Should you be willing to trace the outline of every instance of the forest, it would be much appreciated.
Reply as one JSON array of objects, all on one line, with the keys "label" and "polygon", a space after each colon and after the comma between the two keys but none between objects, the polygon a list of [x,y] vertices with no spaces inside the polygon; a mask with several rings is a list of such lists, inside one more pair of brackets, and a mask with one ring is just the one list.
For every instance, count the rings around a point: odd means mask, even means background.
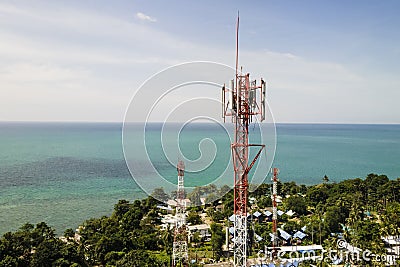
[{"label": "forest", "polygon": [[[171,212],[157,207],[163,203],[156,199],[174,198],[159,188],[154,191],[153,195],[144,199],[131,201],[120,200],[115,205],[111,215],[87,220],[82,223],[77,232],[72,229],[66,229],[62,237],[56,236],[55,230],[43,222],[36,224],[25,223],[17,231],[5,233],[0,239],[0,266],[131,266],[171,266],[171,259],[173,239],[173,228],[162,229],[162,217]],[[384,175],[370,174],[363,178],[349,179],[338,182],[330,182],[326,175],[317,185],[299,185],[294,182],[279,182],[278,191],[283,200],[279,204],[279,210],[295,212],[293,216],[283,215],[279,217],[279,227],[291,234],[300,229],[304,229],[306,236],[303,240],[281,240],[281,245],[306,244],[321,244],[325,249],[334,246],[338,237],[362,249],[368,249],[375,253],[385,253],[386,249],[382,237],[393,236],[400,237],[400,178],[391,181]],[[187,208],[187,221],[189,225],[209,223],[211,238],[203,238],[196,234],[189,241],[189,266],[201,266],[205,263],[229,260],[230,254],[224,249],[226,229],[231,226],[228,218],[233,214],[233,192],[226,186],[219,188],[213,185],[196,188],[187,194],[192,203],[199,204],[200,197],[206,197],[208,204]],[[272,222],[266,218],[260,219],[250,218],[248,223],[249,231],[249,258],[254,257],[258,250],[271,245],[270,234],[272,230]],[[257,211],[264,211],[271,207],[271,184],[262,184],[258,186],[251,185],[248,207],[251,214]],[[220,194],[224,194],[222,198],[216,198]]]}]

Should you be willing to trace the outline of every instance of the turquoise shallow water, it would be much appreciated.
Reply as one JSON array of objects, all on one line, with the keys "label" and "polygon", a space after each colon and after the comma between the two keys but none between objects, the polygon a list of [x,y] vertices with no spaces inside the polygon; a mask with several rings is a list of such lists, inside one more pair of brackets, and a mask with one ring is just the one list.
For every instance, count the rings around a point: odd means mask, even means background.
[{"label": "turquoise shallow water", "polygon": [[[74,228],[86,219],[110,214],[115,203],[120,199],[132,200],[146,196],[131,177],[124,161],[121,140],[121,124],[113,123],[10,123],[2,122],[0,126],[0,234],[17,228],[27,221],[34,223],[46,221],[61,234],[66,228]],[[388,175],[392,179],[400,177],[400,125],[365,125],[277,124],[277,147],[274,165],[281,169],[280,176],[281,180],[309,184],[319,183],[325,174],[333,181],[338,181],[348,178],[363,177],[372,172]],[[218,148],[224,148],[228,143],[221,130],[211,125],[202,124],[188,129],[186,135],[181,136],[181,148],[185,155],[192,158],[198,157],[200,152],[191,146],[207,136],[213,138]],[[148,135],[150,149],[149,153],[158,171],[174,180],[177,172],[159,151],[158,126],[154,125],[152,134]],[[218,164],[207,169],[198,180],[195,176],[186,179],[191,186],[207,183],[223,164]],[[135,155],[139,171],[146,175],[146,170],[140,170],[144,155]],[[217,156],[216,162],[223,163],[230,159],[229,155]]]}]

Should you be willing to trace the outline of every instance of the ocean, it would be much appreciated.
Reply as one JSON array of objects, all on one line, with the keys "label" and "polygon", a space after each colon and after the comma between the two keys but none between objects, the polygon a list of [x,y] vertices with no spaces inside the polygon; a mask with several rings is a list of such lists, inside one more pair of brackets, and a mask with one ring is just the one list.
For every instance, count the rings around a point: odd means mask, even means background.
[{"label": "ocean", "polygon": [[[115,203],[120,199],[133,200],[147,196],[132,178],[125,162],[121,138],[122,124],[118,123],[42,123],[0,122],[0,234],[17,229],[26,222],[36,223],[45,221],[61,235],[66,228],[75,228],[85,220],[111,214]],[[400,177],[400,125],[300,124],[277,124],[277,145],[273,166],[280,168],[280,181],[294,181],[300,184],[316,184],[321,182],[324,175],[328,176],[331,182],[358,177],[362,178],[371,173],[386,174],[391,180]],[[203,123],[187,129],[186,134],[181,136],[180,148],[190,159],[196,159],[201,153],[196,142],[205,138],[212,138],[217,149],[229,151],[229,143],[219,128]],[[176,180],[176,170],[160,152],[159,129],[158,125],[154,124],[151,132],[146,138],[149,145],[149,157],[159,173],[170,178],[171,183]],[[216,154],[217,167],[212,165],[198,175],[188,174],[188,182],[189,186],[204,185],[212,181],[214,174],[220,171],[222,163],[230,162],[230,154]],[[148,157],[139,153],[129,160],[137,161],[139,176],[146,177],[146,171],[140,163]],[[264,182],[271,182],[268,176]]]}]

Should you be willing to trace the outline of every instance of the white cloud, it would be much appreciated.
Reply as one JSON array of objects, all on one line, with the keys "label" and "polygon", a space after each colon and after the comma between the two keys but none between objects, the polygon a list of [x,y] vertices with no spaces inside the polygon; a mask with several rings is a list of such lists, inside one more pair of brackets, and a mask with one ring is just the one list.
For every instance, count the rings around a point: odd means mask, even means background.
[{"label": "white cloud", "polygon": [[[234,46],[230,49],[189,42],[183,37],[174,36],[143,23],[134,22],[105,14],[89,11],[66,8],[55,11],[50,6],[38,9],[8,6],[4,7],[0,4],[0,26],[3,26],[0,35],[0,90],[0,114],[9,114],[6,120],[46,120],[46,113],[30,105],[30,101],[21,107],[30,111],[11,114],[11,108],[7,109],[16,93],[25,97],[35,99],[35,103],[41,103],[42,109],[53,107],[51,96],[48,92],[58,92],[65,103],[75,103],[73,111],[62,101],[57,105],[61,120],[104,120],[104,110],[109,110],[112,106],[113,113],[107,113],[107,120],[121,120],[126,106],[134,91],[143,81],[156,72],[164,68],[181,62],[197,60],[205,60],[234,65]],[[271,102],[277,120],[295,122],[331,121],[336,120],[340,122],[360,121],[373,115],[382,122],[387,114],[392,121],[400,117],[400,113],[385,106],[386,99],[399,99],[395,89],[399,84],[390,84],[394,79],[383,79],[378,72],[366,77],[345,66],[334,62],[314,61],[287,52],[281,53],[266,50],[258,51],[247,51],[243,48],[240,52],[240,64],[256,78],[263,77],[269,82]],[[79,95],[79,102],[74,101],[77,92],[86,91]],[[141,13],[144,20],[155,19]],[[57,118],[57,112],[51,112],[53,121]],[[369,111],[373,106],[377,111]],[[89,102],[91,109],[84,104]],[[34,88],[30,83],[35,82]]]},{"label": "white cloud", "polygon": [[136,17],[141,20],[145,21],[156,22],[157,20],[158,19],[149,16],[143,13],[139,12],[137,14],[136,12]]}]

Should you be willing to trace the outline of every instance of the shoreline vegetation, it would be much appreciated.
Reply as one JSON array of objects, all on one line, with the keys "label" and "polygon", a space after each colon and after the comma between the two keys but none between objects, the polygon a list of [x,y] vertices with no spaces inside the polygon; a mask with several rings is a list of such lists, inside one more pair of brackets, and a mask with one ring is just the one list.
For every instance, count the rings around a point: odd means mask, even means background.
[{"label": "shoreline vegetation", "polygon": [[[173,238],[173,207],[162,209],[167,205],[157,199],[174,200],[174,192],[166,194],[162,188],[158,188],[148,198],[133,201],[121,200],[115,205],[112,215],[86,220],[75,232],[72,228],[65,230],[63,237],[57,237],[54,230],[44,222],[34,225],[26,223],[18,231],[5,233],[0,239],[0,266],[116,266],[171,266],[171,261]],[[344,239],[349,244],[362,250],[368,250],[375,254],[386,254],[395,253],[400,244],[390,247],[387,240],[391,237],[397,240],[400,236],[400,178],[390,181],[386,175],[368,174],[365,179],[358,178],[332,183],[326,175],[319,184],[309,186],[288,182],[278,184],[280,199],[278,210],[282,211],[278,225],[280,229],[292,236],[300,230],[306,235],[302,238],[279,239],[280,246],[322,245],[324,249],[335,249],[339,239]],[[233,191],[226,186],[219,188],[213,185],[196,188],[186,196],[193,205],[187,208],[187,222],[190,228],[189,235],[189,266],[200,266],[214,262],[228,262],[233,258],[226,244],[227,231],[232,225],[228,219],[233,213]],[[271,208],[271,184],[262,184],[249,194],[249,238],[248,243],[249,259],[255,258],[260,250],[271,246],[272,223],[269,215]],[[351,266],[369,266],[372,262],[366,262],[362,259]],[[322,261],[319,266],[327,266],[333,262]],[[311,266],[312,262],[302,262],[301,266]],[[205,231],[195,231],[200,228]]]}]

